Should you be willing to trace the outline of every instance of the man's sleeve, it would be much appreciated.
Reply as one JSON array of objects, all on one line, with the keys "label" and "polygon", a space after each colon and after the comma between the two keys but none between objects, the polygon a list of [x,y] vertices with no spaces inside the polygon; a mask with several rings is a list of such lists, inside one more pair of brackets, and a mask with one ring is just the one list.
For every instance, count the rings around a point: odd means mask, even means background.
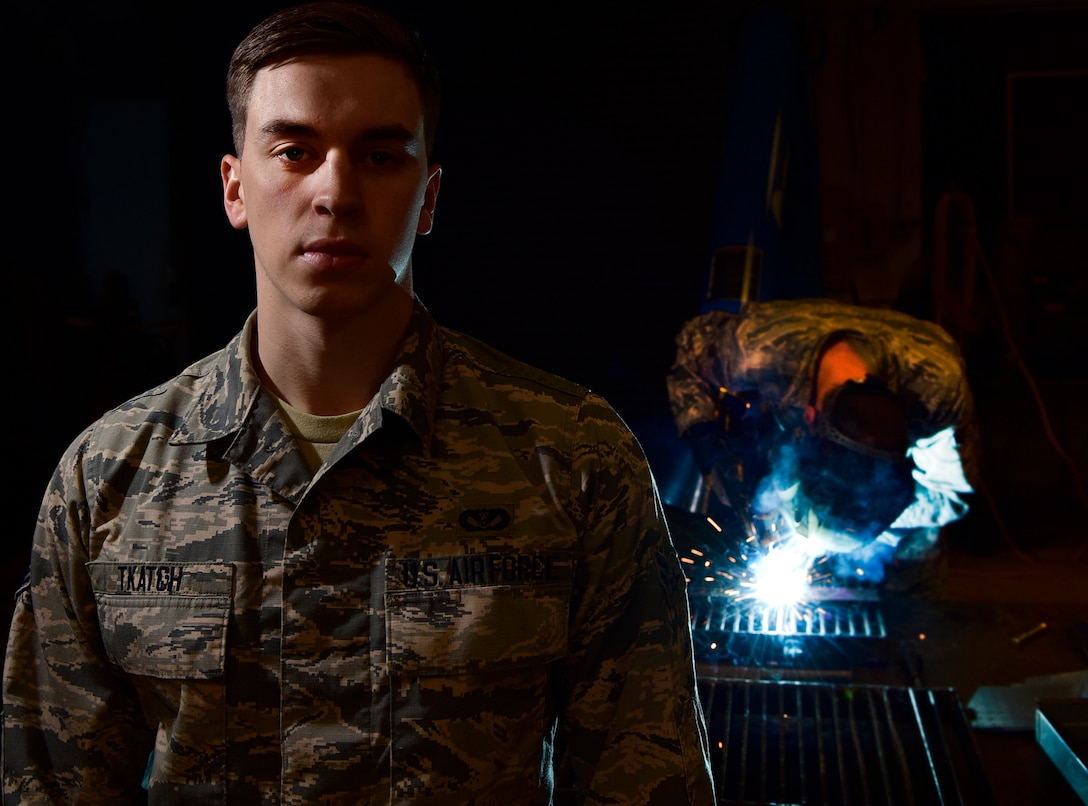
[{"label": "man's sleeve", "polygon": [[584,537],[571,614],[571,651],[561,673],[560,732],[585,803],[625,803],[714,804],[704,715],[697,690],[685,577],[673,546],[652,474],[634,436],[604,402],[591,396],[583,409],[582,434],[574,460],[572,513]]},{"label": "man's sleeve", "polygon": [[24,804],[67,802],[123,804],[147,799],[140,784],[154,738],[131,688],[106,660],[99,634],[95,601],[85,570],[89,515],[80,471],[82,447],[78,442],[70,448],[52,480],[44,498],[34,537],[29,577],[18,592],[6,651],[3,679],[3,787],[5,804]]},{"label": "man's sleeve", "polygon": [[931,432],[917,439],[908,452],[915,464],[916,500],[893,524],[893,528],[939,527],[964,517],[969,509],[968,496],[975,491],[978,481],[979,431],[973,395],[968,380],[962,354],[951,338],[942,332],[944,339],[933,340],[930,356],[934,369],[931,374],[927,394],[932,403],[929,419]]},{"label": "man's sleeve", "polygon": [[686,435],[693,425],[715,421],[720,388],[732,388],[732,367],[735,361],[735,330],[738,319],[720,312],[711,312],[687,321],[676,337],[676,350],[674,362],[666,379],[670,407],[679,435]]}]

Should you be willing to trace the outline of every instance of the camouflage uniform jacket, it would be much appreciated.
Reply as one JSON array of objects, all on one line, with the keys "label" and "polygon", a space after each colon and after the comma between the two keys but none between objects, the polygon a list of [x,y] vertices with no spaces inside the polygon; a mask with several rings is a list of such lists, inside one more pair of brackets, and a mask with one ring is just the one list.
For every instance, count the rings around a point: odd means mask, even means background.
[{"label": "camouflage uniform jacket", "polygon": [[654,481],[635,438],[603,399],[571,383],[523,365],[463,335],[442,328],[418,305],[394,370],[319,471],[312,474],[248,359],[254,317],[228,347],[103,416],[72,443],[48,487],[36,530],[29,581],[19,593],[4,668],[4,788],[6,802],[547,804],[568,770],[580,803],[713,803],[704,720],[697,693],[683,574],[666,528]]},{"label": "camouflage uniform jacket", "polygon": [[686,322],[677,337],[676,359],[667,380],[671,410],[680,435],[696,423],[714,421],[720,388],[735,393],[759,391],[761,405],[769,409],[787,434],[801,423],[803,410],[810,403],[818,354],[830,338],[848,334],[860,340],[873,374],[907,401],[909,427],[913,443],[911,454],[920,469],[916,472],[918,499],[893,526],[900,528],[934,528],[962,517],[968,508],[962,496],[973,491],[972,479],[976,478],[977,430],[973,399],[959,348],[949,334],[938,325],[892,310],[843,304],[829,299],[746,302],[737,315],[713,310]]}]

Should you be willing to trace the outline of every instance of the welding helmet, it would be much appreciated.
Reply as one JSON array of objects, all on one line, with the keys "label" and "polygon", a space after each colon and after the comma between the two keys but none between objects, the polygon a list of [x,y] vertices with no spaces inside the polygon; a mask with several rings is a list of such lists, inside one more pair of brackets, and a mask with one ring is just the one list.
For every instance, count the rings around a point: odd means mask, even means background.
[{"label": "welding helmet", "polygon": [[888,528],[915,498],[914,464],[907,454],[909,439],[904,409],[898,398],[880,381],[868,376],[864,381],[848,381],[829,392],[811,428],[801,439],[797,459],[799,522],[818,523],[822,535],[837,535],[838,541],[827,539],[834,551],[851,551],[868,544]]}]

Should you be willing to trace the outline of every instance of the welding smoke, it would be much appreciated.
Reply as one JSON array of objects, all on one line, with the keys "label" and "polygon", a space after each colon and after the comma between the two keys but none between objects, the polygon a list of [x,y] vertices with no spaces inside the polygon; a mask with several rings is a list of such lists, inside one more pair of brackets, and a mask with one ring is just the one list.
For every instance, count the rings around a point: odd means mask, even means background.
[{"label": "welding smoke", "polygon": [[[808,553],[814,558],[823,555],[829,558],[823,569],[839,581],[852,580],[878,584],[884,579],[886,565],[894,559],[896,541],[888,542],[889,535],[883,533],[888,524],[887,514],[874,518],[870,507],[864,506],[852,514],[858,518],[848,526],[832,517],[830,524],[822,522],[828,505],[816,506],[806,494],[801,483],[802,463],[806,464],[806,473],[813,474],[812,454],[783,443],[775,452],[771,471],[759,483],[753,504],[754,514],[763,523],[773,523],[777,538],[790,538],[807,544]],[[881,508],[879,487],[889,481],[883,468],[866,467],[870,477],[857,483],[841,482],[837,484],[836,496],[841,499],[844,490],[853,489],[852,499],[872,496],[877,508]],[[832,475],[831,470],[818,471],[826,478]],[[902,502],[896,501],[892,507],[899,509]],[[817,489],[826,489],[825,485],[815,485]]]},{"label": "welding smoke", "polygon": [[753,509],[755,517],[764,517],[782,511],[792,511],[795,507],[794,499],[797,492],[797,453],[790,444],[783,444],[777,448],[772,458],[771,471],[759,481],[754,499]]},{"label": "welding smoke", "polygon": [[873,584],[878,584],[884,580],[886,565],[894,559],[896,547],[878,538],[853,552],[832,554],[829,558],[830,570],[834,577],[840,580],[866,581]]}]

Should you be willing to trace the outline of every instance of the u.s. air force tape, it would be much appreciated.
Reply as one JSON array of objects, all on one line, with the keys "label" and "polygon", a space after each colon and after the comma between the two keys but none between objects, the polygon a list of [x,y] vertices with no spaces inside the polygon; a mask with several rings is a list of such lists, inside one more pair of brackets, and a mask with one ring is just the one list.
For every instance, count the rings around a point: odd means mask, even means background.
[{"label": "u.s. air force tape", "polygon": [[568,581],[572,574],[572,553],[568,551],[517,552],[512,551],[415,558],[390,557],[386,562],[386,591],[412,590],[503,585],[530,585]]}]

